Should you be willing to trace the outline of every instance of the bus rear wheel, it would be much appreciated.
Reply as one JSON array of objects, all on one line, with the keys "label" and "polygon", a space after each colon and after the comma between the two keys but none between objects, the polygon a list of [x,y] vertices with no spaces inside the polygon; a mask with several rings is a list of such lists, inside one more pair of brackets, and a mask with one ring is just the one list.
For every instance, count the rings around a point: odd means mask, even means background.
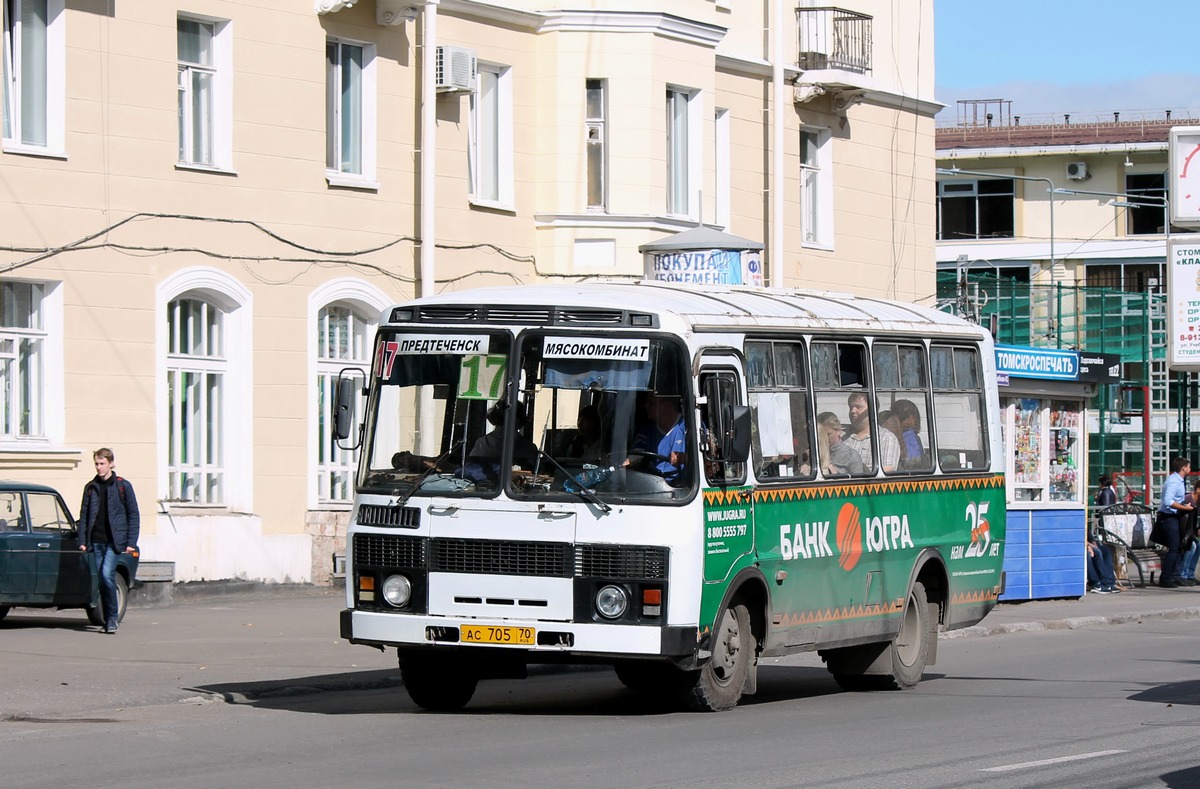
[{"label": "bus rear wheel", "polygon": [[938,605],[929,603],[923,583],[916,581],[909,593],[899,631],[890,643],[829,650],[822,654],[839,687],[849,691],[910,689],[918,684],[936,645],[938,612]]},{"label": "bus rear wheel", "polygon": [[439,661],[421,656],[402,656],[399,659],[403,684],[412,701],[423,709],[436,712],[448,712],[460,710],[471,700],[478,684],[478,677],[459,661],[443,659]]},{"label": "bus rear wheel", "polygon": [[755,642],[748,610],[745,605],[737,603],[724,610],[718,619],[713,634],[711,659],[698,671],[688,673],[689,682],[685,683],[683,698],[689,708],[701,711],[720,711],[730,709],[736,705],[743,694],[755,656]]}]

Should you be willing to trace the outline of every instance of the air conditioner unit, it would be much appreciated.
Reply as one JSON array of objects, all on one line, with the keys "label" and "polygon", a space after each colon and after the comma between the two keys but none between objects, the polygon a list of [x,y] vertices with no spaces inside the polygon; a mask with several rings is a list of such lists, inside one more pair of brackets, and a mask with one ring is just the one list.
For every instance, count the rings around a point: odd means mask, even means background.
[{"label": "air conditioner unit", "polygon": [[462,47],[445,45],[436,47],[435,84],[437,92],[458,93],[472,93],[476,90],[477,78],[477,62],[475,50]]},{"label": "air conditioner unit", "polygon": [[1066,166],[1066,174],[1069,179],[1074,180],[1085,180],[1089,177],[1087,163],[1085,162],[1069,162]]}]

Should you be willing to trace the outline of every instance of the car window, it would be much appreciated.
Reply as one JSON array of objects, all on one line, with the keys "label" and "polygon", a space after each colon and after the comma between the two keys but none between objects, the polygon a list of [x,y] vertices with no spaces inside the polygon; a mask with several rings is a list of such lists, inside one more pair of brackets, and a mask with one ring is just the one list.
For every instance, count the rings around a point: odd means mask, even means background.
[{"label": "car window", "polygon": [[57,496],[45,493],[27,493],[27,500],[29,516],[33,531],[73,531],[75,527],[65,512]]},{"label": "car window", "polygon": [[0,496],[0,532],[13,532],[26,531],[27,529],[23,522],[23,513],[22,498],[19,492],[2,492]]}]

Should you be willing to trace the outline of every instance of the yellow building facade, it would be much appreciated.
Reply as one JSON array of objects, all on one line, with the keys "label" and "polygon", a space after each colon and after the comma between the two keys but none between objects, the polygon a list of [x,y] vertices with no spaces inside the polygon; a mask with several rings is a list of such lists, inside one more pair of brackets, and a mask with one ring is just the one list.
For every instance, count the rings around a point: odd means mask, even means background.
[{"label": "yellow building facade", "polygon": [[936,284],[932,0],[895,5],[865,0],[834,9],[812,3],[588,2],[564,11],[559,4],[457,1],[409,5],[389,0],[192,0],[9,0],[4,7],[3,141],[0,150],[0,460],[5,477],[56,485],[72,506],[91,473],[91,451],[108,445],[139,494],[144,560],[173,561],[178,581],[227,579],[327,583],[350,513],[354,456],[329,445],[325,415],[330,383],[340,369],[367,365],[373,328],[385,306],[423,294],[501,283],[642,276],[641,246],[702,224],[762,243],[767,283],[932,301]]}]

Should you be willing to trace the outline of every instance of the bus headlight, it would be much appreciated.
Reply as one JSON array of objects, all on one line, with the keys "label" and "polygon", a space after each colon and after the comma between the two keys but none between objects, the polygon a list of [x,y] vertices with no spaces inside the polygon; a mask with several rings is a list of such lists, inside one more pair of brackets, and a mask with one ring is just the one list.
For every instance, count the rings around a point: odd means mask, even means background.
[{"label": "bus headlight", "polygon": [[603,617],[610,619],[615,619],[621,617],[627,609],[628,603],[628,596],[623,588],[613,585],[609,585],[600,589],[596,597],[596,608]]},{"label": "bus headlight", "polygon": [[402,575],[392,575],[385,580],[382,587],[382,594],[385,601],[394,607],[400,608],[408,604],[411,597],[412,585],[408,578]]}]

